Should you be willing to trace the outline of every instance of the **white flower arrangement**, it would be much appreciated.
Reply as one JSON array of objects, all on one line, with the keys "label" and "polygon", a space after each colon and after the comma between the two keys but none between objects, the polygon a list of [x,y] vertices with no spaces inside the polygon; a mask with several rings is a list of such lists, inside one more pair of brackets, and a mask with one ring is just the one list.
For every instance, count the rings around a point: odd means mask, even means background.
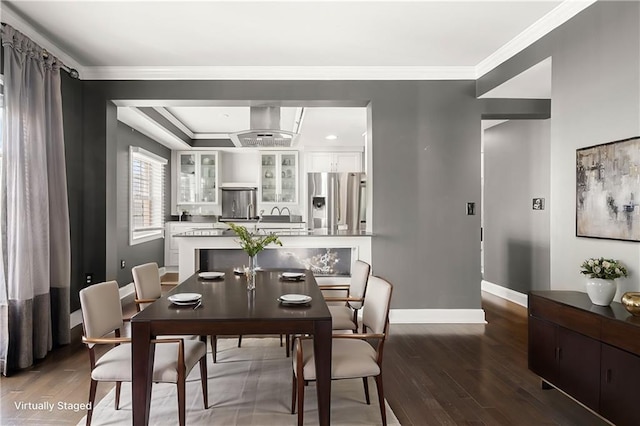
[{"label": "white flower arrangement", "polygon": [[628,275],[627,269],[617,260],[611,259],[607,259],[600,257],[602,258],[591,258],[584,261],[581,266],[581,274],[589,275],[590,278],[597,278],[613,280],[622,277],[627,277]]}]

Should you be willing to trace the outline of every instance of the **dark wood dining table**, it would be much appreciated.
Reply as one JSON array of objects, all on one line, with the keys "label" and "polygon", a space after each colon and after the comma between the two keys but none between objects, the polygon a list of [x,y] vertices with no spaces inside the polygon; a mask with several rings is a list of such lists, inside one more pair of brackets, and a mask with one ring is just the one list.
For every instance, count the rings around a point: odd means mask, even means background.
[{"label": "dark wood dining table", "polygon": [[[148,425],[149,421],[152,376],[155,345],[150,344],[151,339],[161,335],[177,335],[186,334],[206,336],[210,335],[259,334],[309,334],[314,336],[314,348],[316,361],[317,394],[319,425],[330,425],[332,321],[327,305],[312,273],[308,270],[303,281],[286,281],[281,278],[281,270],[265,270],[257,272],[255,290],[247,291],[245,275],[237,275],[231,270],[226,270],[223,279],[211,280],[200,279],[197,272],[131,319],[132,337],[132,397],[134,425]],[[198,293],[202,295],[201,306],[195,309],[191,306],[175,306],[166,297],[177,293]],[[306,306],[285,306],[277,300],[283,294],[304,294],[312,297],[312,301]]]}]

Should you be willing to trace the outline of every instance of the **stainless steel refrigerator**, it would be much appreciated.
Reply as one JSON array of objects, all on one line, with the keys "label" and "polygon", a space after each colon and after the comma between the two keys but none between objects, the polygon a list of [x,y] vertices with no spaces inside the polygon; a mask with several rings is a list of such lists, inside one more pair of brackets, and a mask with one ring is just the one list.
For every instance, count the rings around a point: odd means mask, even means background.
[{"label": "stainless steel refrigerator", "polygon": [[363,173],[347,172],[345,173],[308,173],[307,210],[308,226],[310,230],[323,229],[328,231],[345,230],[356,231],[360,229],[361,213],[362,194],[361,187],[365,177]]}]

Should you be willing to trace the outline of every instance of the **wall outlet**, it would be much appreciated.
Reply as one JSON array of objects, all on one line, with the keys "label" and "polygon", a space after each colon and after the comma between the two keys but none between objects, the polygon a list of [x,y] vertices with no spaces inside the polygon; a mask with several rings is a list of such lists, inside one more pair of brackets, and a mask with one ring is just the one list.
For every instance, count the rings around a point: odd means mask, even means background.
[{"label": "wall outlet", "polygon": [[121,260],[120,263],[120,268],[123,269],[125,268],[126,264],[125,260]]},{"label": "wall outlet", "polygon": [[86,273],[85,276],[85,284],[89,285],[93,283],[93,274],[91,273]]}]

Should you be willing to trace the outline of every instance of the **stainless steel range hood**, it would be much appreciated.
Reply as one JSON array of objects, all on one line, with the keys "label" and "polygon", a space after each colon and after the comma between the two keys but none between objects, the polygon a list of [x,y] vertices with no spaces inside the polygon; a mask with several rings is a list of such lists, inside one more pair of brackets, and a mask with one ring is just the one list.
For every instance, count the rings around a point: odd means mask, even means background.
[{"label": "stainless steel range hood", "polygon": [[230,138],[237,147],[289,147],[293,146],[297,143],[298,133],[296,133],[301,123],[301,119],[295,123],[297,124],[295,131],[289,131],[281,129],[280,111],[280,107],[250,107],[250,129],[230,134]]}]

